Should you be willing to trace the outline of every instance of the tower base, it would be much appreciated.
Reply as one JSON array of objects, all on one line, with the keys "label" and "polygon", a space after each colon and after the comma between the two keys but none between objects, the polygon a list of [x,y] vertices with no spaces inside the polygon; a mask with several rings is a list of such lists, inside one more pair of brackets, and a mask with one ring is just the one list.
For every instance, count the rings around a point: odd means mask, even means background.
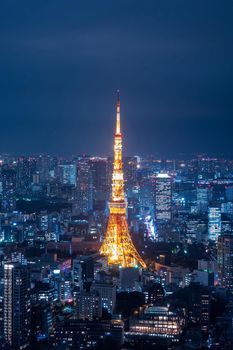
[{"label": "tower base", "polygon": [[111,213],[111,210],[110,213],[106,235],[103,243],[100,250],[100,254],[108,257],[108,265],[117,265],[123,268],[128,268],[142,266],[140,267],[147,268],[144,262],[137,251],[132,241],[128,230],[128,226],[126,218],[124,214]]}]

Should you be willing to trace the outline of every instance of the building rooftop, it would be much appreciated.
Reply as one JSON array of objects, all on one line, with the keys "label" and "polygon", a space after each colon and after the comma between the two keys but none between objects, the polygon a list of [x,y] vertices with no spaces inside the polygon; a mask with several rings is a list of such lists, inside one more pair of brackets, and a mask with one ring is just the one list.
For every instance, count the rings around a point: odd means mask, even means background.
[{"label": "building rooftop", "polygon": [[169,311],[168,307],[152,306],[153,307],[149,307],[145,310],[145,314],[160,314],[167,313]]},{"label": "building rooftop", "polygon": [[155,177],[160,178],[169,179],[171,177],[167,174],[165,173],[161,173],[159,174]]}]

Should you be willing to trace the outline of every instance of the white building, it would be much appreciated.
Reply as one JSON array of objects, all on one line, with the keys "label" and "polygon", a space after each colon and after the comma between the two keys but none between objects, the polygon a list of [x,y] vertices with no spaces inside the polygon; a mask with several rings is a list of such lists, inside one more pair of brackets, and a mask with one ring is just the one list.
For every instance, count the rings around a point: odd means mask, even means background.
[{"label": "white building", "polygon": [[156,178],[155,200],[155,213],[156,221],[159,222],[163,222],[170,221],[172,216],[172,178],[167,174],[158,174]]},{"label": "white building", "polygon": [[220,208],[216,207],[209,207],[208,212],[208,236],[210,240],[217,241],[218,237],[221,233],[221,212]]}]

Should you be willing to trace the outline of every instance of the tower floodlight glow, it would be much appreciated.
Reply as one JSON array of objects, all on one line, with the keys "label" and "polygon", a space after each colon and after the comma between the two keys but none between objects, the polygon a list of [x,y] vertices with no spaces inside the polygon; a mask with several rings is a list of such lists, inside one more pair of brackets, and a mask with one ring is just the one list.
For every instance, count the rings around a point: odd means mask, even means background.
[{"label": "tower floodlight glow", "polygon": [[100,254],[108,257],[108,265],[117,265],[124,268],[135,267],[139,265],[143,268],[146,268],[146,265],[137,251],[130,236],[126,216],[127,203],[125,199],[124,190],[123,164],[122,159],[122,138],[120,120],[120,105],[119,90],[117,93],[116,118],[116,130],[114,140],[114,157],[112,179],[112,188],[111,199],[109,203],[110,216],[109,217],[107,229],[104,241],[100,249]]}]

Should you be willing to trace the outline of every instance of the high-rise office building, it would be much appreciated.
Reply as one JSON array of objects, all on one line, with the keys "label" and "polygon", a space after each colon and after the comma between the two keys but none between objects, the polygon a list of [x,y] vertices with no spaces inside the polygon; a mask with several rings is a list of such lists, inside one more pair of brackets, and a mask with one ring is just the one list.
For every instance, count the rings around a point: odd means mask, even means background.
[{"label": "high-rise office building", "polygon": [[155,200],[155,215],[157,223],[161,223],[166,222],[171,220],[172,216],[172,178],[167,174],[162,174],[162,173],[157,175],[156,179]]},{"label": "high-rise office building", "polygon": [[218,237],[221,233],[221,211],[219,207],[209,207],[208,212],[208,235],[209,239],[213,241],[217,241]]},{"label": "high-rise office building", "polygon": [[85,157],[83,157],[78,160],[77,165],[77,180],[78,202],[78,208],[80,213],[86,213],[91,210],[92,210],[93,202],[93,195],[92,180],[92,176],[89,158]]},{"label": "high-rise office building", "polygon": [[27,193],[27,191],[29,188],[31,180],[30,175],[30,164],[28,158],[24,157],[19,157],[17,164],[17,192],[23,195]]},{"label": "high-rise office building", "polygon": [[219,282],[221,286],[228,289],[233,292],[233,236],[231,235],[223,235],[218,237],[217,252],[218,272],[218,276]]},{"label": "high-rise office building", "polygon": [[116,285],[114,285],[114,283],[106,281],[106,282],[99,281],[95,281],[92,285],[91,288],[92,293],[96,292],[98,296],[99,294],[101,305],[101,307],[105,309],[111,314],[113,313],[115,307],[116,299]]},{"label": "high-rise office building", "polygon": [[55,177],[57,173],[57,169],[58,161],[56,157],[54,157],[47,155],[40,155],[37,159],[36,164],[37,162],[37,169],[39,173],[39,180],[41,183],[45,183],[50,179]]},{"label": "high-rise office building", "polygon": [[106,201],[108,200],[109,194],[108,178],[107,177],[108,173],[107,172],[107,166],[108,166],[106,158],[92,158],[91,161],[91,167],[93,183],[93,198],[94,210],[99,210],[97,209],[102,208],[104,211],[106,208]]},{"label": "high-rise office building", "polygon": [[31,325],[30,316],[31,311],[30,296],[30,277],[28,267],[24,265],[20,265],[19,263],[6,263],[4,266],[4,334],[5,342],[14,350],[29,349],[30,343],[30,335]]},{"label": "high-rise office building", "polygon": [[[32,305],[31,316],[31,327],[32,339],[37,337],[39,335],[37,334],[42,335],[42,336],[51,333],[51,332],[53,328],[53,307],[51,304],[47,303],[38,303]],[[38,345],[38,342],[34,347],[32,342],[31,349],[36,349],[36,345]]]},{"label": "high-rise office building", "polygon": [[130,190],[136,185],[137,181],[137,170],[139,166],[138,159],[138,157],[134,156],[136,157],[125,157],[124,160],[124,167],[125,181],[125,185],[126,191]]},{"label": "high-rise office building", "polygon": [[94,282],[92,283],[91,288],[90,290],[97,293],[100,297],[101,304],[101,308],[103,308],[112,314],[115,308],[116,298],[116,285],[111,275],[107,274],[103,271],[100,271],[96,273]]},{"label": "high-rise office building", "polygon": [[4,342],[4,270],[2,262],[0,264],[0,347]]},{"label": "high-rise office building", "polygon": [[153,183],[149,177],[144,177],[140,184],[139,195],[139,199],[140,211],[141,215],[144,215],[149,212],[153,213],[154,209],[154,204],[153,187]]},{"label": "high-rise office building", "polygon": [[11,212],[15,210],[16,206],[16,173],[13,169],[7,168],[3,168],[1,173],[2,177],[2,206],[3,210],[7,212]]},{"label": "high-rise office building", "polygon": [[72,300],[71,283],[72,282],[68,279],[63,279],[65,278],[61,279],[59,289],[59,298],[61,302],[66,302]]},{"label": "high-rise office building", "polygon": [[76,294],[83,289],[85,283],[89,283],[93,281],[94,275],[94,262],[92,257],[90,256],[82,256],[78,259],[74,259],[73,262],[73,281],[74,295]]},{"label": "high-rise office building", "polygon": [[207,212],[208,208],[208,206],[210,198],[211,188],[208,186],[199,185],[197,188],[197,208],[198,212],[203,213]]},{"label": "high-rise office building", "polygon": [[61,164],[63,165],[59,165],[60,180],[62,184],[76,186],[77,182],[77,168],[76,164]]},{"label": "high-rise office building", "polygon": [[78,294],[77,299],[77,315],[79,319],[85,319],[92,320],[96,318],[100,318],[102,313],[101,303],[101,299],[98,293],[94,291],[90,292],[83,291]]},{"label": "high-rise office building", "polygon": [[188,293],[184,296],[184,300],[187,300],[187,311],[188,319],[194,322],[195,323],[200,323],[202,332],[206,333],[208,332],[210,317],[210,293],[209,288],[204,286],[199,283],[191,283],[187,289],[186,289],[185,293]]}]

